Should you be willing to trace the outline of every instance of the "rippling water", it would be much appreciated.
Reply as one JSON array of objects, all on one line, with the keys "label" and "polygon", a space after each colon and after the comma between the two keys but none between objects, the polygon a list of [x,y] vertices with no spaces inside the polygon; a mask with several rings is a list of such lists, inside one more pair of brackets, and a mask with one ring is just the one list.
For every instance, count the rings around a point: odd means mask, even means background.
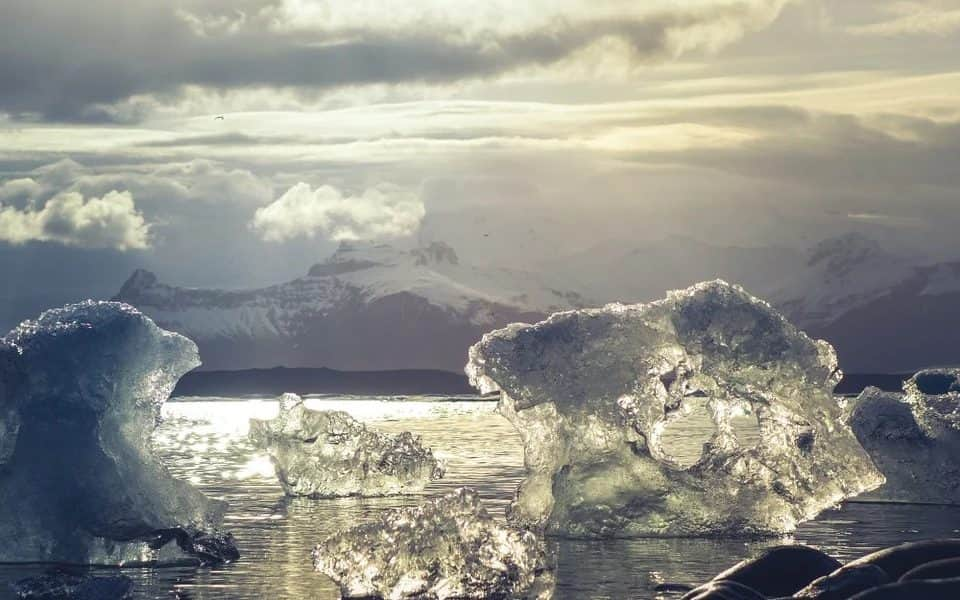
[{"label": "rippling water", "polygon": [[[125,569],[136,582],[136,598],[172,598],[176,590],[195,599],[335,599],[340,596],[330,580],[312,571],[309,554],[314,544],[335,530],[371,519],[386,508],[416,504],[423,498],[416,496],[370,499],[315,500],[284,498],[268,460],[246,441],[248,419],[275,417],[278,405],[274,400],[198,399],[166,403],[164,409],[165,421],[156,433],[155,446],[176,476],[191,480],[209,495],[231,503],[225,526],[235,534],[243,557],[237,563],[216,568]],[[843,560],[901,541],[956,534],[960,527],[960,508],[928,506],[849,503],[804,525],[789,539],[746,542],[741,540],[670,540],[550,541],[558,566],[555,599],[645,599],[678,597],[650,591],[661,581],[699,582],[768,545],[793,541],[814,545]],[[318,397],[307,400],[309,408],[343,410],[386,431],[410,430],[420,435],[448,465],[446,478],[429,486],[423,495],[433,496],[461,486],[472,486],[481,493],[491,514],[500,518],[522,475],[522,446],[510,423],[494,413],[494,402],[421,398]],[[694,457],[706,435],[703,422],[693,418],[674,434],[673,447]],[[11,598],[5,584],[20,577],[43,573],[43,566],[0,566],[0,598]]]}]

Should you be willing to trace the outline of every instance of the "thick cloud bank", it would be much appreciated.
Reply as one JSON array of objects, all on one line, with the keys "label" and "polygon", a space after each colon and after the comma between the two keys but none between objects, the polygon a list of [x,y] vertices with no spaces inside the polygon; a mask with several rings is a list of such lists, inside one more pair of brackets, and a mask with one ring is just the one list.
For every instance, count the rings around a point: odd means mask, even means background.
[{"label": "thick cloud bank", "polygon": [[313,189],[306,183],[297,183],[273,203],[257,210],[251,224],[264,240],[277,242],[298,237],[311,237],[321,234],[335,241],[402,237],[415,233],[425,213],[424,205],[416,195],[396,186],[382,185],[368,189],[357,195],[346,195],[334,187],[326,185]]},{"label": "thick cloud bank", "polygon": [[111,191],[101,197],[84,198],[81,194],[74,192],[63,193],[50,199],[41,207],[20,209],[0,204],[0,241],[18,244],[34,241],[57,242],[65,245],[89,248],[111,248],[123,251],[131,249],[143,249],[149,247],[149,227],[142,214],[137,209],[129,191]]},{"label": "thick cloud bank", "polygon": [[[522,6],[500,0],[471,5],[468,10],[435,0],[418,0],[401,5],[381,0],[336,3],[298,0],[267,0],[225,4],[207,0],[167,3],[107,1],[92,6],[46,0],[13,0],[6,3],[0,26],[0,76],[8,85],[0,85],[0,111],[54,120],[117,121],[139,120],[160,97],[179,93],[186,86],[226,89],[272,86],[319,90],[360,85],[444,82],[501,75],[519,68],[553,64],[588,53],[591,47],[613,40],[626,61],[650,61],[697,50],[712,51],[736,41],[746,32],[764,27],[778,15],[786,0],[699,0],[691,2],[604,2],[602,7],[580,0],[537,2]],[[137,31],[137,36],[116,35],[124,31]]]}]

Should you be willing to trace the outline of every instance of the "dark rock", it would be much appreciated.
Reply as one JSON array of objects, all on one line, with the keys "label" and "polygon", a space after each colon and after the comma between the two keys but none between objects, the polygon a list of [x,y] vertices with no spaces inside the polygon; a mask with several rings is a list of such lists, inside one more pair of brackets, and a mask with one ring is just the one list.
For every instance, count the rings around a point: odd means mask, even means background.
[{"label": "dark rock", "polygon": [[891,582],[889,575],[875,565],[868,564],[843,567],[826,576],[819,578],[792,596],[794,598],[822,600],[845,600],[856,594]]},{"label": "dark rock", "polygon": [[944,579],[960,578],[960,558],[948,558],[950,559],[937,560],[922,564],[910,570],[900,577],[900,581]]},{"label": "dark rock", "polygon": [[110,577],[94,577],[83,582],[76,590],[70,600],[124,600],[128,598],[132,598],[133,582],[129,577],[121,575]]},{"label": "dark rock", "polygon": [[871,564],[876,565],[888,574],[892,580],[897,580],[909,571],[925,563],[950,558],[960,558],[960,539],[944,539],[907,543],[878,551],[848,563],[848,567]]},{"label": "dark rock", "polygon": [[235,539],[231,533],[201,533],[189,539],[187,547],[180,546],[189,554],[200,557],[208,564],[215,564],[233,562],[239,559],[240,554],[235,542]]},{"label": "dark rock", "polygon": [[188,556],[194,558],[198,564],[206,565],[226,563],[236,561],[240,556],[233,535],[229,533],[190,532],[182,528],[171,528],[154,532],[146,540],[149,547],[155,550],[161,550],[165,547],[175,546]]},{"label": "dark rock", "polygon": [[960,579],[948,579],[944,580],[921,581],[923,580],[893,583],[869,590],[853,596],[850,600],[957,600],[960,596]]},{"label": "dark rock", "polygon": [[772,597],[790,596],[805,587],[816,579],[828,575],[841,567],[839,561],[814,548],[801,545],[789,545],[770,548],[756,558],[743,561],[716,576],[713,581],[725,580],[737,582],[755,590],[763,596]]},{"label": "dark rock", "polygon": [[653,589],[657,592],[688,592],[694,590],[695,586],[687,584],[679,583],[666,582],[655,585]]},{"label": "dark rock", "polygon": [[766,597],[755,590],[749,587],[733,581],[712,581],[691,591],[683,596],[681,600],[766,600]]},{"label": "dark rock", "polygon": [[132,597],[133,581],[128,577],[123,575],[106,577],[97,577],[63,571],[54,571],[44,575],[20,580],[11,586],[20,600],[125,600]]}]

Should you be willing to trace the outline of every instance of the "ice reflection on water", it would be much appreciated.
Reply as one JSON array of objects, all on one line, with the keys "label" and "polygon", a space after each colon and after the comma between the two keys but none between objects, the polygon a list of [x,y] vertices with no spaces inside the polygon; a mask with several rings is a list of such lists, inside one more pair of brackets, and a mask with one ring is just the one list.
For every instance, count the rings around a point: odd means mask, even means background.
[{"label": "ice reflection on water", "polygon": [[[371,519],[384,508],[416,504],[420,497],[326,500],[284,499],[268,460],[246,441],[248,418],[272,418],[277,412],[276,401],[219,399],[168,403],[164,409],[165,420],[154,442],[175,475],[190,479],[208,494],[230,502],[226,526],[235,533],[244,557],[237,563],[214,569],[141,569],[125,571],[136,580],[137,598],[171,598],[175,589],[195,599],[337,599],[338,595],[330,580],[312,572],[308,552],[318,540],[340,528]],[[309,398],[308,407],[319,409],[339,408],[384,430],[396,432],[406,429],[416,432],[449,464],[446,478],[429,486],[423,494],[432,496],[463,485],[475,487],[486,500],[491,514],[500,517],[522,475],[522,451],[519,439],[508,422],[494,413],[494,402],[351,398]],[[749,542],[741,540],[624,540],[595,541],[555,540],[549,542],[558,560],[556,599],[677,598],[652,593],[652,586],[664,581],[695,582],[705,580],[717,571],[780,540]],[[960,528],[960,509],[944,507],[866,504],[849,504],[800,527],[793,540],[818,546],[842,559],[905,540],[955,534]],[[691,451],[698,448],[710,423],[693,420],[670,443],[682,449],[685,437]],[[0,566],[0,598],[11,598],[5,584],[20,577],[44,572],[40,566]]]}]

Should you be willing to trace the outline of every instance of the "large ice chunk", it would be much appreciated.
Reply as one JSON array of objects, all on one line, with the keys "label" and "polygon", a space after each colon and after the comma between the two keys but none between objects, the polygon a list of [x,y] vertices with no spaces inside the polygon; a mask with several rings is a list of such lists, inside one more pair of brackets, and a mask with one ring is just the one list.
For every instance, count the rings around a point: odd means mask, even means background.
[{"label": "large ice chunk", "polygon": [[552,578],[544,574],[547,564],[543,546],[532,532],[507,528],[495,522],[483,507],[476,492],[462,488],[415,508],[398,509],[383,514],[377,521],[352,528],[332,536],[315,548],[313,555],[315,568],[332,578],[340,587],[344,598],[427,598],[441,600],[452,598],[468,599],[549,597]]},{"label": "large ice chunk", "polygon": [[[482,392],[501,390],[500,412],[516,425],[524,444],[527,474],[508,513],[513,523],[544,527],[547,533],[586,537],[629,536],[758,535],[783,533],[845,498],[876,487],[884,481],[842,419],[831,390],[840,376],[834,351],[826,342],[810,340],[766,303],[723,281],[712,281],[669,294],[666,299],[645,305],[620,305],[558,313],[536,325],[516,324],[489,333],[470,349],[467,375]],[[714,428],[698,459],[684,464],[663,447],[664,429],[687,413],[689,405],[706,403]],[[748,444],[738,438],[733,416],[752,415],[757,433]]]},{"label": "large ice chunk", "polygon": [[279,417],[269,421],[250,419],[250,437],[254,444],[266,450],[270,455],[282,487],[287,495],[320,498],[351,496],[382,496],[422,491],[428,483],[443,476],[443,467],[429,448],[424,448],[419,437],[406,431],[394,436],[378,432],[341,411],[314,411],[305,407],[301,398],[294,394],[284,394],[280,399]]},{"label": "large ice chunk", "polygon": [[886,393],[874,388],[867,388],[849,407],[849,422],[854,432],[886,479],[886,484],[869,494],[867,498],[906,502],[920,502],[960,504],[960,399],[960,370],[922,370],[904,383],[904,394]]},{"label": "large ice chunk", "polygon": [[117,564],[161,562],[200,562],[232,557],[236,554],[229,538],[203,535],[219,522],[226,504],[210,500],[188,484],[172,478],[150,450],[149,438],[159,419],[160,409],[180,376],[199,363],[195,345],[188,339],[161,329],[133,307],[118,303],[88,301],[45,312],[37,319],[24,322],[0,340],[0,507],[0,561]]}]

